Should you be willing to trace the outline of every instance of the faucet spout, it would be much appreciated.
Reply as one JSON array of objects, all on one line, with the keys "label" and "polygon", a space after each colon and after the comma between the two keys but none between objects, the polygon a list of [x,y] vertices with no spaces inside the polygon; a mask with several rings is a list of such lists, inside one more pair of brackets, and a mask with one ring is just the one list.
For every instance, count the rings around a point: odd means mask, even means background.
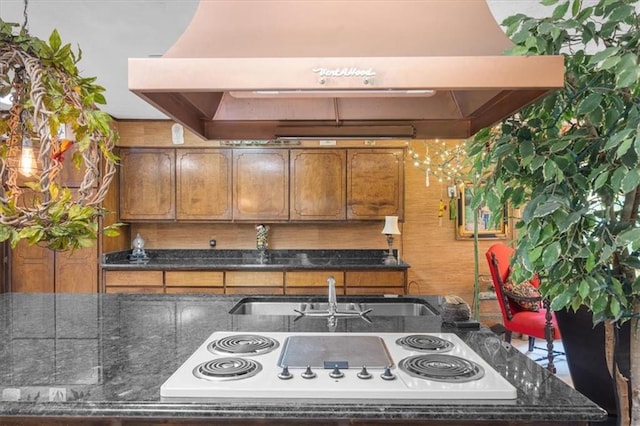
[{"label": "faucet spout", "polygon": [[327,280],[328,284],[328,309],[330,315],[334,315],[337,311],[337,299],[335,285],[335,279],[333,276],[329,276]]}]

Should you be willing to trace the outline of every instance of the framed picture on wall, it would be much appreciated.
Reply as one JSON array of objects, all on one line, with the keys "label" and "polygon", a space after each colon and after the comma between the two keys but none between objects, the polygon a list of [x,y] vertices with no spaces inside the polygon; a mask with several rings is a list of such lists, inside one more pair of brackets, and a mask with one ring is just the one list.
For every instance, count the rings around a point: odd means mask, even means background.
[{"label": "framed picture on wall", "polygon": [[[508,209],[506,204],[500,213],[500,219],[496,222],[492,216],[496,213],[490,211],[487,206],[481,205],[477,210],[477,226],[479,239],[498,239],[507,237],[508,223]],[[465,184],[460,186],[459,190],[458,207],[457,224],[456,231],[458,239],[472,239],[474,231],[474,213],[471,204],[472,193],[470,184]]]}]

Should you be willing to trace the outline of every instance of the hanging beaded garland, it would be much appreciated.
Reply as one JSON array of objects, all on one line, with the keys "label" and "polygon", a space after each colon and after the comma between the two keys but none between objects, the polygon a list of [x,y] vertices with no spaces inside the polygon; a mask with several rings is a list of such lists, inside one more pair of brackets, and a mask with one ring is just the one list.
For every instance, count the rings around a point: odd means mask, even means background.
[{"label": "hanging beaded garland", "polygon": [[[24,25],[18,34],[13,31],[18,24],[10,24],[0,20],[0,94],[7,107],[0,110],[0,241],[9,240],[14,247],[20,239],[26,239],[31,243],[43,242],[52,249],[67,249],[92,245],[98,234],[98,218],[107,212],[101,206],[116,170],[117,157],[112,152],[117,137],[110,116],[97,108],[96,103],[104,103],[103,88],[93,84],[95,79],[79,77],[76,65],[79,59],[68,44],[63,46],[55,29],[47,43],[28,34]],[[72,189],[65,186],[62,177],[65,168],[75,168],[83,176],[79,184]],[[109,228],[106,235],[114,233],[114,228]]]}]

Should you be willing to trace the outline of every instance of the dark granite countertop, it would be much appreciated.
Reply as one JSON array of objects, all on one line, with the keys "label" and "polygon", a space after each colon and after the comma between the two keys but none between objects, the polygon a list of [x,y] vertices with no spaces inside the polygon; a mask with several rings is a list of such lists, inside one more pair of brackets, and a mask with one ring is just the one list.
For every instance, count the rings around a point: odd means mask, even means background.
[{"label": "dark granite countertop", "polygon": [[146,250],[148,258],[142,262],[130,261],[129,256],[132,251],[123,251],[110,253],[103,255],[102,269],[137,269],[148,270],[171,269],[194,270],[309,270],[357,269],[406,270],[411,266],[402,260],[394,264],[383,264],[384,250],[267,250],[265,261],[260,259],[258,250],[223,250],[217,249],[205,250],[165,249],[163,250]]},{"label": "dark granite countertop", "polygon": [[[327,424],[353,418],[389,422],[394,420],[445,421],[553,421],[561,423],[596,421],[605,419],[604,411],[485,328],[474,331],[443,327],[439,316],[403,317],[372,317],[372,325],[360,319],[339,319],[336,332],[455,332],[519,390],[517,400],[501,402],[437,401],[388,401],[344,400],[335,401],[227,400],[200,400],[182,401],[160,400],[159,387],[214,331],[328,331],[326,318],[303,318],[297,321],[289,316],[228,315],[230,309],[241,296],[196,295],[143,295],[1,294],[0,302],[0,423],[23,416],[36,416],[36,421],[56,417],[93,420],[123,418],[135,425],[136,421],[168,419],[206,422],[215,419],[246,419],[265,424],[267,419],[279,424],[286,420],[322,419]],[[425,295],[424,300],[439,308],[443,298]]]}]

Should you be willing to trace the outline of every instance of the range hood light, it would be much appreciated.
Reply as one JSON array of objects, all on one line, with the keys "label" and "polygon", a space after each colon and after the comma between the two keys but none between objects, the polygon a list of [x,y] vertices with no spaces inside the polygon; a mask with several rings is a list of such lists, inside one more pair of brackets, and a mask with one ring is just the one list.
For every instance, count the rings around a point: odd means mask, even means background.
[{"label": "range hood light", "polygon": [[427,98],[435,95],[437,91],[429,89],[412,89],[408,90],[398,89],[367,89],[359,90],[355,89],[351,90],[301,90],[266,90],[244,91],[232,91],[228,93],[235,98],[288,98],[301,97],[336,98],[347,97],[351,98],[360,97],[370,97],[374,98],[385,97],[422,97]]},{"label": "range hood light", "polygon": [[392,126],[380,126],[372,125],[368,126],[347,125],[343,126],[281,126],[275,129],[276,138],[281,139],[287,138],[308,139],[365,139],[369,138],[384,139],[406,139],[415,138],[415,128],[412,126],[404,126],[400,125]]}]

